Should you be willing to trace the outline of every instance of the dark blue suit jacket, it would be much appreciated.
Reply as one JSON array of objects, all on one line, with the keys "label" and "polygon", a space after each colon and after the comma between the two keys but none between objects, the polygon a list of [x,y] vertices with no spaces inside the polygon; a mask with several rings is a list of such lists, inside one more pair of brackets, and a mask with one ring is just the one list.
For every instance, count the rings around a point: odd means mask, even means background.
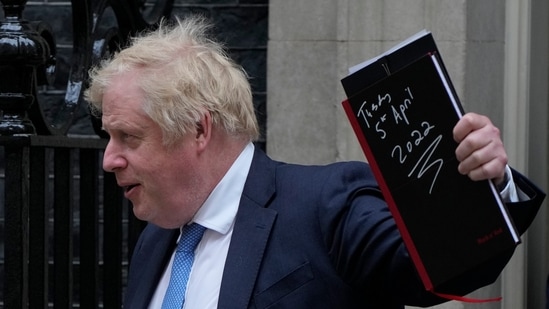
[{"label": "dark blue suit jacket", "polygon": [[[256,150],[253,161],[240,203],[221,285],[218,308],[402,308],[402,304],[429,305],[443,301],[425,291],[405,248],[392,216],[384,201],[368,165],[360,162],[331,164],[327,166],[302,166],[282,163],[271,160],[263,152]],[[161,229],[149,223],[142,234],[132,258],[125,300],[125,308],[147,308],[175,244],[178,231]],[[490,262],[448,286],[447,292],[464,294],[494,281],[512,253]],[[516,204],[519,229],[524,231],[535,215],[545,195],[517,173],[516,183],[533,198],[530,202]]]}]

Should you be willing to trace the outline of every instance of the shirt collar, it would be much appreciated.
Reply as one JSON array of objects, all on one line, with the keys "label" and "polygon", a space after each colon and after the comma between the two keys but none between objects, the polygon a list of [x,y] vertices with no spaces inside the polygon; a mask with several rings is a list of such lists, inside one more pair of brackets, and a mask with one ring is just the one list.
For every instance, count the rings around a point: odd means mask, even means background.
[{"label": "shirt collar", "polygon": [[240,200],[252,161],[254,151],[254,147],[253,143],[249,143],[244,149],[218,184],[198,211],[194,217],[193,221],[209,229],[214,230],[220,233],[225,234],[229,231],[233,223],[237,213]]}]

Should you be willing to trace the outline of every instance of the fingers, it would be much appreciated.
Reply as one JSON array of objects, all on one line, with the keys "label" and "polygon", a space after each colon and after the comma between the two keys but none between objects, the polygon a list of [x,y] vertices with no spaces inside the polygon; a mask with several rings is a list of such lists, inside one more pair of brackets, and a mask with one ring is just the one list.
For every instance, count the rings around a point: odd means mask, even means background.
[{"label": "fingers", "polygon": [[507,157],[502,144],[495,141],[493,141],[480,148],[478,148],[468,155],[463,159],[459,160],[458,170],[461,174],[468,175],[473,180],[495,179],[497,184],[503,179],[507,162]]},{"label": "fingers", "polygon": [[473,180],[495,179],[497,183],[503,179],[508,158],[501,139],[499,129],[493,125],[488,117],[472,113],[468,113],[457,123],[454,129],[454,138],[459,144],[456,150],[456,157],[459,162],[458,171],[462,174],[467,175]]},{"label": "fingers", "polygon": [[454,128],[453,132],[454,138],[459,144],[469,133],[480,128],[484,127],[488,125],[493,125],[488,117],[474,113],[467,113],[460,119]]}]

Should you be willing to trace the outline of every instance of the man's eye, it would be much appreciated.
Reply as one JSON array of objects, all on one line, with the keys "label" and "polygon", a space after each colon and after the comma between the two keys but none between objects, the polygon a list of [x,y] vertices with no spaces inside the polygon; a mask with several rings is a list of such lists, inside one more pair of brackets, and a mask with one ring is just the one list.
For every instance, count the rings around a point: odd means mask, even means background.
[{"label": "man's eye", "polygon": [[126,140],[136,138],[136,136],[131,134],[124,133],[122,136],[123,139]]}]

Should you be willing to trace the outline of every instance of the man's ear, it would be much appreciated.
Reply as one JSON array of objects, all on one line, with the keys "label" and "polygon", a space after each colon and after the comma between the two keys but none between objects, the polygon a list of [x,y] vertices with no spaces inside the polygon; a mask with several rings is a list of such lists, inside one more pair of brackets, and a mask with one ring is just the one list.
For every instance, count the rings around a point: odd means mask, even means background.
[{"label": "man's ear", "polygon": [[201,119],[195,124],[196,134],[195,138],[197,143],[198,143],[200,148],[204,148],[207,145],[211,138],[212,132],[212,121],[211,114],[208,112],[204,112],[202,115]]}]

